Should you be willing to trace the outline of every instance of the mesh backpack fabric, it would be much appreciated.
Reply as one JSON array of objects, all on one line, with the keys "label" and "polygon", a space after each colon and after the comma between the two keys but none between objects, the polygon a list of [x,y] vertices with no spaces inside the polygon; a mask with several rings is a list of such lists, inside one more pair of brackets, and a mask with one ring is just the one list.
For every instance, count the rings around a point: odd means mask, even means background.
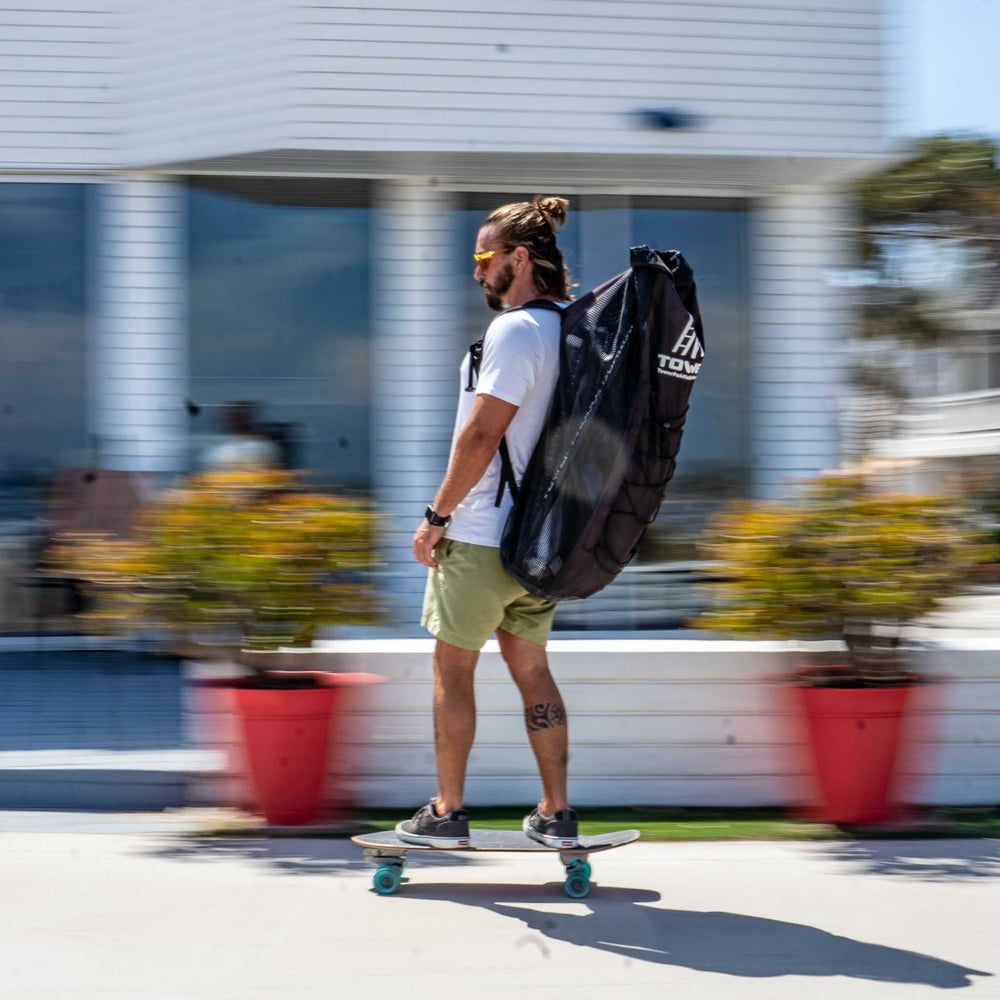
[{"label": "mesh backpack fabric", "polygon": [[562,309],[559,377],[543,430],[520,485],[502,535],[501,556],[504,568],[531,593],[554,601],[591,596],[609,584],[634,555],[643,530],[655,519],[675,467],[691,391],[704,357],[704,337],[692,271],[679,252],[632,248],[630,269]]}]

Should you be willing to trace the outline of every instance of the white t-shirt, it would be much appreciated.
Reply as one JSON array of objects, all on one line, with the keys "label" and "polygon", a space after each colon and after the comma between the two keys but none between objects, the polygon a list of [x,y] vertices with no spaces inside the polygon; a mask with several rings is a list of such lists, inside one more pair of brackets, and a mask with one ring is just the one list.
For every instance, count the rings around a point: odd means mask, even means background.
[{"label": "white t-shirt", "polygon": [[[559,373],[560,317],[556,312],[545,309],[522,309],[500,315],[491,323],[485,337],[476,393],[467,391],[470,359],[467,351],[462,364],[458,407],[451,449],[453,455],[456,441],[472,412],[475,395],[488,394],[519,407],[505,435],[518,486],[542,431]],[[480,545],[499,547],[505,522],[513,502],[509,489],[505,489],[501,507],[494,506],[501,473],[501,461],[498,453],[482,477],[452,514],[452,520],[445,532],[445,537]]]}]

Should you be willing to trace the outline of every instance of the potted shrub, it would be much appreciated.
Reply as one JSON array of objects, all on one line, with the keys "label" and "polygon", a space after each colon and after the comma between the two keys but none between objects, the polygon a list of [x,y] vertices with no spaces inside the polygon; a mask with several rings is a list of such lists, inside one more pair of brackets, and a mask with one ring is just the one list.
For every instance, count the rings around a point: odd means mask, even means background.
[{"label": "potted shrub", "polygon": [[307,648],[321,625],[373,623],[380,614],[370,571],[376,560],[373,535],[377,517],[364,502],[307,492],[289,472],[256,470],[199,475],[162,494],[141,516],[131,540],[88,534],[61,535],[52,557],[63,571],[83,581],[94,602],[86,617],[93,629],[105,632],[153,631],[168,638],[173,648],[195,659],[221,655],[245,668],[244,676],[209,683],[229,689],[245,736],[244,753],[258,804],[270,823],[306,823],[317,817],[331,750],[330,732],[350,687],[376,679],[369,675],[278,669],[279,650]]},{"label": "potted shrub", "polygon": [[833,665],[802,664],[791,679],[802,713],[824,818],[840,825],[874,823],[888,818],[907,711],[920,678],[914,671],[904,641],[905,628],[959,591],[981,553],[982,544],[953,502],[942,498],[881,493],[871,488],[860,475],[827,476],[811,483],[797,501],[738,504],[723,511],[710,527],[705,548],[714,561],[713,608],[698,621],[699,626],[749,637],[795,639],[842,639],[846,650]]}]

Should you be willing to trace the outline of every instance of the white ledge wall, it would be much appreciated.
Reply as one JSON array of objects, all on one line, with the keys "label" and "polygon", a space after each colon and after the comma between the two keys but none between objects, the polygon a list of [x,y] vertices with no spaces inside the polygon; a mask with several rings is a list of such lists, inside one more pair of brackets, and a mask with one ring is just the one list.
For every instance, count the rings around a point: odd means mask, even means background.
[{"label": "white ledge wall", "polygon": [[[808,802],[810,795],[785,690],[768,680],[796,666],[801,656],[785,644],[687,640],[555,640],[549,646],[550,662],[568,711],[570,742],[570,799],[579,807],[606,805],[785,806]],[[930,650],[918,655],[921,670],[942,680],[921,692],[917,752],[911,759],[901,793],[907,801],[934,804],[1000,803],[1000,678],[996,643],[967,643],[965,647]],[[354,721],[366,736],[355,745],[361,769],[355,787],[361,806],[414,808],[434,793],[436,784],[431,710],[433,689],[430,640],[320,643],[324,654],[335,650],[342,659],[338,668],[325,659],[324,668],[385,675],[390,682],[371,689],[369,710]],[[480,656],[476,680],[478,727],[467,778],[468,805],[529,805],[539,799],[540,786],[524,728],[522,705],[493,640]],[[199,802],[225,801],[226,785],[217,781],[195,785],[192,796]]]}]

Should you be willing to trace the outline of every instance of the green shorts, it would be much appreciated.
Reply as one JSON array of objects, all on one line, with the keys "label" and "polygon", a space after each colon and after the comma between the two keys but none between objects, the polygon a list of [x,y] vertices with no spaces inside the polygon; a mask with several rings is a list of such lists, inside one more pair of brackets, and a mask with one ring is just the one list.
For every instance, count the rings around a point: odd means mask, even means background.
[{"label": "green shorts", "polygon": [[550,633],[556,604],[533,595],[503,569],[499,548],[480,545],[444,538],[434,550],[438,568],[429,570],[423,605],[422,625],[437,638],[461,648],[479,651],[496,629],[502,629],[539,646],[545,646]]}]

